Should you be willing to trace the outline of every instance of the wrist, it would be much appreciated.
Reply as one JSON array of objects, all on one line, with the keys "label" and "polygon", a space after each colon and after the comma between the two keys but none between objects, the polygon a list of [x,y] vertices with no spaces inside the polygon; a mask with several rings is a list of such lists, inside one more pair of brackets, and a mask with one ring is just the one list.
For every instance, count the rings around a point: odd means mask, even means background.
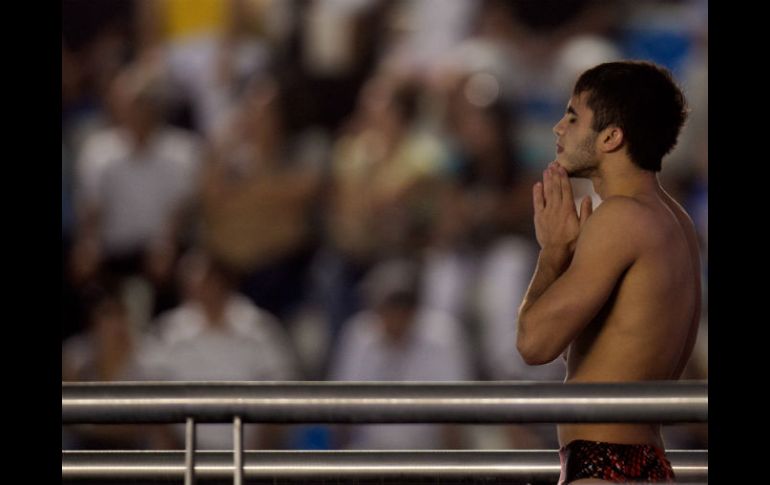
[{"label": "wrist", "polygon": [[560,274],[565,268],[571,259],[571,252],[568,245],[548,245],[550,246],[545,246],[541,249],[539,258],[541,263],[551,268]]}]

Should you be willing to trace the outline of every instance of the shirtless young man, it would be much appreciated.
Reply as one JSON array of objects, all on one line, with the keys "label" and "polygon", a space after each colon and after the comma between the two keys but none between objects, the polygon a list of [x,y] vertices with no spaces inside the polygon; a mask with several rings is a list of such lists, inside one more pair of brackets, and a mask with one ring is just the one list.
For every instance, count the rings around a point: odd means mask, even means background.
[{"label": "shirtless young man", "polygon": [[[583,73],[577,82],[565,114],[554,128],[557,139],[557,159],[550,164],[533,190],[536,236],[541,249],[535,273],[519,310],[517,348],[530,366],[550,362],[563,353],[567,363],[566,382],[614,382],[678,380],[691,354],[699,324],[700,294],[699,252],[693,223],[684,210],[661,188],[657,176],[663,158],[673,147],[686,117],[685,99],[667,71],[647,62],[613,62],[599,65]],[[659,424],[567,424],[558,426],[562,470],[559,484],[673,480],[672,468],[666,458]],[[583,198],[579,215],[576,210],[568,177],[589,178],[603,203],[593,211],[590,197]]]}]

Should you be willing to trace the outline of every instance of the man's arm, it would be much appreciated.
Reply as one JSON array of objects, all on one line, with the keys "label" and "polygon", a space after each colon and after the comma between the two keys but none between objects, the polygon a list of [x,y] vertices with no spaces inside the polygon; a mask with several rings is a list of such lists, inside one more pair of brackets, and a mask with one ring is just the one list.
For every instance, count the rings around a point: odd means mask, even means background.
[{"label": "man's arm", "polygon": [[[557,167],[546,172],[542,186],[535,186],[535,220],[538,239],[542,247],[534,277],[519,309],[517,347],[523,358],[530,365],[544,364],[555,359],[596,315],[606,302],[624,272],[635,260],[640,236],[639,232],[640,209],[635,201],[624,198],[609,198],[589,219],[588,214],[578,219],[566,173]],[[581,212],[590,212],[590,205],[585,200]],[[574,255],[569,247],[575,245]]]},{"label": "man's arm", "polygon": [[[533,202],[536,237],[541,249],[534,274],[519,310],[517,338],[517,346],[521,347],[525,340],[522,333],[521,317],[526,314],[531,306],[566,269],[572,257],[574,244],[579,235],[580,229],[592,212],[591,198],[584,198],[579,218],[572,205],[572,197],[571,186],[565,172],[556,162],[552,162],[543,173],[543,181],[533,185]],[[527,363],[532,364],[525,355],[522,348],[518,348]]]}]

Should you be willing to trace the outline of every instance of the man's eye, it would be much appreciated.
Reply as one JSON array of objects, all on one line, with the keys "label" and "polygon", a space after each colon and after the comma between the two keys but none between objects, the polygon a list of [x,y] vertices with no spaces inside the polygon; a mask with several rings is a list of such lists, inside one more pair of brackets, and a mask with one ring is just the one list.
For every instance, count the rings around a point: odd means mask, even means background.
[{"label": "man's eye", "polygon": [[572,124],[576,122],[576,119],[574,118],[570,118],[572,119],[568,119],[568,122]]}]

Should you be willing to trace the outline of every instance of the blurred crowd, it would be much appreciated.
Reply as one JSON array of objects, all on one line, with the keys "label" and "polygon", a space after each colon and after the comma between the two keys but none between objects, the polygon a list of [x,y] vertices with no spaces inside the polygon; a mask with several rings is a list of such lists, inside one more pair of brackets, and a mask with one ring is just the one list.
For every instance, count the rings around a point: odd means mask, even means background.
[{"label": "blurred crowd", "polygon": [[[469,0],[62,0],[62,377],[63,381],[173,380],[236,381],[317,380],[360,381],[563,380],[562,359],[543,366],[527,366],[516,351],[516,315],[538,255],[532,221],[531,186],[555,154],[554,124],[561,118],[578,74],[597,63],[627,58],[652,60],[671,69],[688,99],[690,115],[675,151],[665,158],[660,182],[693,216],[700,238],[703,263],[704,308],[699,340],[683,379],[707,379],[708,293],[708,103],[708,6],[707,1]],[[296,449],[557,448],[555,425],[467,426],[412,425],[344,426],[246,426],[248,447]],[[175,427],[63,426],[63,446],[71,448],[180,448],[185,431]],[[664,427],[667,447],[708,448],[705,424]],[[197,437],[200,448],[229,449],[232,437],[227,425],[203,425]],[[587,180],[574,180],[575,200],[589,193],[600,204]]]}]

